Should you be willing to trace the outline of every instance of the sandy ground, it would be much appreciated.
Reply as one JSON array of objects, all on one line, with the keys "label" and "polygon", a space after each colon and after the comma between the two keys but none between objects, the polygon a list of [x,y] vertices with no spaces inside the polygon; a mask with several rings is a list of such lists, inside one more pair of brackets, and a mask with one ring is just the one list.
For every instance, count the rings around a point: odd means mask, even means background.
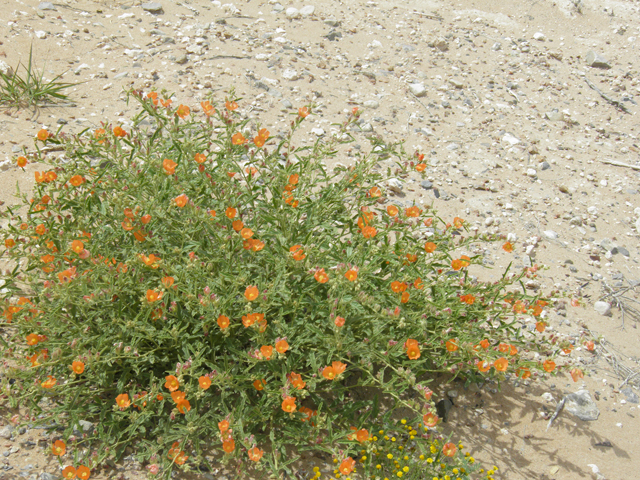
[{"label": "sandy ground", "polygon": [[[441,386],[437,393],[457,395],[445,429],[464,439],[479,461],[500,467],[496,479],[589,479],[632,480],[640,478],[640,413],[638,402],[640,345],[636,314],[639,271],[640,162],[637,117],[640,99],[640,9],[637,2],[576,0],[436,1],[425,0],[280,2],[251,0],[229,4],[202,0],[175,2],[163,0],[161,13],[146,12],[137,1],[61,1],[41,10],[37,1],[0,0],[0,59],[13,68],[26,61],[32,44],[35,62],[48,79],[63,73],[62,81],[79,83],[68,92],[76,106],[6,111],[0,117],[0,199],[6,206],[15,203],[15,187],[28,192],[38,165],[18,169],[13,162],[22,148],[32,149],[35,133],[42,127],[71,133],[99,127],[101,121],[130,126],[133,107],[126,105],[123,89],[166,89],[194,110],[211,93],[219,103],[234,86],[244,115],[257,119],[273,133],[283,132],[296,109],[312,100],[318,105],[298,141],[307,144],[327,134],[355,105],[363,109],[361,129],[352,148],[368,150],[367,135],[374,131],[389,140],[404,140],[407,151],[424,153],[429,165],[425,178],[416,173],[385,186],[396,203],[433,205],[443,218],[464,217],[479,231],[511,235],[516,250],[510,256],[496,246],[478,246],[488,268],[477,275],[495,277],[511,259],[516,267],[547,264],[532,288],[561,292],[548,317],[550,331],[577,346],[570,355],[583,368],[586,378],[575,384],[568,375],[516,385],[511,381],[466,389],[456,382]],[[50,443],[40,430],[30,429],[0,437],[0,478],[59,478],[60,470],[45,450]],[[588,389],[600,412],[599,419],[587,423],[564,411],[547,431],[548,419],[561,397],[581,389]],[[144,479],[144,468],[130,459],[104,478]],[[593,310],[596,300],[611,301],[613,293],[621,303],[605,316]],[[581,344],[588,338],[604,340],[593,355]],[[330,162],[348,165],[354,152],[346,150]],[[602,65],[590,66],[590,51],[603,57]],[[309,472],[313,463],[326,468],[318,459],[307,459],[301,468]],[[582,307],[572,307],[561,295],[581,300]],[[381,166],[394,168],[392,158]],[[223,478],[214,471],[206,478]]]}]

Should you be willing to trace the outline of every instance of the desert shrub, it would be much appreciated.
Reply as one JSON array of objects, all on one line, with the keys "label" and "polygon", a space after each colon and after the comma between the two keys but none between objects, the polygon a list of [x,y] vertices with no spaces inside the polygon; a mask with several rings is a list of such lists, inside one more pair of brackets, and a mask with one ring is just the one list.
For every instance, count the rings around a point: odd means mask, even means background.
[{"label": "desert shrub", "polygon": [[[51,169],[37,173],[33,198],[23,195],[24,205],[5,211],[4,256],[17,266],[5,279],[4,327],[9,336],[2,348],[6,366],[1,385],[12,406],[28,409],[23,421],[51,424],[59,430],[51,452],[69,459],[68,475],[86,479],[89,470],[121,457],[129,446],[152,473],[167,476],[176,466],[187,471],[205,467],[212,461],[227,463],[239,472],[269,469],[275,476],[289,469],[298,452],[313,450],[333,456],[339,475],[386,476],[362,458],[363,444],[375,457],[375,432],[400,409],[411,413],[408,446],[468,478],[473,468],[437,434],[438,417],[428,384],[435,373],[447,372],[470,381],[512,373],[524,378],[555,366],[544,354],[553,352],[528,325],[545,330],[541,314],[547,301],[527,293],[520,280],[535,273],[533,268],[503,275],[497,282],[480,282],[468,273],[469,265],[481,263],[472,248],[492,240],[469,234],[464,219],[441,220],[428,206],[399,206],[386,199],[380,157],[396,157],[399,173],[417,175],[427,168],[419,154],[409,158],[400,146],[373,137],[371,150],[356,157],[352,166],[330,169],[326,162],[351,140],[359,114],[355,109],[343,123],[334,125],[332,137],[309,146],[295,147],[292,139],[313,106],[302,107],[292,118],[290,132],[277,137],[237,112],[240,99],[229,97],[222,106],[203,101],[196,113],[161,94],[132,91],[130,98],[141,106],[130,130],[111,125],[74,135],[39,131],[35,153],[16,159],[21,166],[32,160],[47,162]],[[89,432],[77,428],[89,420]],[[46,152],[62,149],[58,158]]]}]

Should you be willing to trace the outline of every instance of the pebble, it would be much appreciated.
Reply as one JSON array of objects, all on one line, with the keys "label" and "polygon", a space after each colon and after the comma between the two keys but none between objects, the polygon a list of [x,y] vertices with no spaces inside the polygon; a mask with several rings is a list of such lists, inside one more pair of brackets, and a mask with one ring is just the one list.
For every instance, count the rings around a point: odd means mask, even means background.
[{"label": "pebble", "polygon": [[308,5],[303,7],[302,7],[299,12],[303,17],[307,17],[313,15],[315,11],[315,7],[310,5]]},{"label": "pebble", "polygon": [[639,396],[633,391],[631,387],[627,387],[620,390],[625,396],[627,401],[630,403],[638,404],[640,401]]},{"label": "pebble", "polygon": [[547,170],[551,168],[550,164],[546,161],[543,161],[540,165],[541,166],[541,170]]},{"label": "pebble", "polygon": [[540,32],[537,32],[533,35],[533,39],[541,42],[546,40],[546,37],[544,33]]},{"label": "pebble", "polygon": [[334,27],[334,28],[340,26],[341,22],[333,17],[332,17],[324,20],[324,23],[329,26]]},{"label": "pebble", "polygon": [[537,177],[537,172],[535,169],[531,168],[528,168],[526,172],[527,176],[533,178]]},{"label": "pebble", "polygon": [[368,100],[364,102],[363,103],[362,105],[367,108],[373,109],[377,109],[379,106],[379,102],[375,100]]},{"label": "pebble", "polygon": [[48,10],[52,11],[56,11],[56,8],[53,3],[49,2],[40,2],[37,8],[44,11]]},{"label": "pebble", "polygon": [[285,13],[285,17],[290,20],[294,19],[298,19],[302,16],[301,15],[300,11],[296,8],[292,7],[290,7],[286,9]]},{"label": "pebble", "polygon": [[607,302],[599,301],[598,301],[594,303],[594,310],[600,314],[601,315],[605,316],[609,316],[611,313],[611,304]]},{"label": "pebble", "polygon": [[516,145],[522,142],[519,139],[513,135],[509,133],[507,133],[502,137],[502,141],[508,143],[512,145]]},{"label": "pebble", "polygon": [[598,54],[591,50],[586,53],[585,58],[587,65],[593,68],[610,69],[611,67],[610,63],[602,56]]},{"label": "pebble", "polygon": [[428,190],[433,188],[433,183],[427,180],[423,180],[420,184],[422,188]]},{"label": "pebble", "polygon": [[282,77],[287,80],[291,81],[295,81],[299,78],[298,73],[293,69],[285,69],[282,73]]},{"label": "pebble", "polygon": [[34,32],[35,36],[40,39],[44,39],[47,37],[47,33],[46,32],[41,30],[38,30]]},{"label": "pebble", "polygon": [[7,439],[10,439],[12,435],[12,432],[16,429],[11,425],[7,425],[0,430],[0,437]]},{"label": "pebble", "polygon": [[163,8],[161,4],[156,2],[147,2],[149,3],[145,3],[141,4],[142,9],[150,13],[155,14],[159,14],[163,13]]},{"label": "pebble", "polygon": [[311,129],[311,133],[312,133],[319,137],[325,134],[325,132],[322,128],[316,127]]},{"label": "pebble", "polygon": [[559,234],[554,231],[550,230],[542,232],[545,236],[546,237],[550,239],[557,239]]},{"label": "pebble", "polygon": [[584,421],[594,421],[598,419],[600,413],[595,403],[592,399],[590,393],[586,390],[578,390],[580,391],[565,396],[564,401],[565,399],[564,409],[573,414]]},{"label": "pebble", "polygon": [[425,96],[427,91],[425,87],[422,83],[412,83],[414,84],[409,84],[409,89],[414,96],[418,97],[423,97]]},{"label": "pebble", "polygon": [[11,77],[13,74],[13,70],[5,61],[1,60],[0,61],[0,73],[1,73],[6,76]]},{"label": "pebble", "polygon": [[392,178],[387,181],[387,187],[392,191],[397,194],[401,194],[403,191],[403,183],[399,180],[395,178]]}]

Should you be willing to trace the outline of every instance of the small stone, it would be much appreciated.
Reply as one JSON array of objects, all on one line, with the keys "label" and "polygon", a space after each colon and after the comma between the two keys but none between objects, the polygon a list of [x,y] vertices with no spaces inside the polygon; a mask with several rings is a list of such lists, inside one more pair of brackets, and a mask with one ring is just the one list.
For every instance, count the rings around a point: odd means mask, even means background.
[{"label": "small stone", "polygon": [[363,106],[367,108],[375,109],[379,107],[379,102],[375,100],[368,100],[364,102],[363,101]]},{"label": "small stone", "polygon": [[422,83],[412,83],[414,84],[409,84],[409,89],[413,95],[417,97],[421,97],[425,96],[427,91],[425,87]]},{"label": "small stone", "polygon": [[427,180],[423,180],[420,184],[422,188],[428,190],[433,188],[433,183]]},{"label": "small stone", "polygon": [[617,254],[619,253],[626,257],[628,257],[630,256],[629,252],[626,248],[618,246],[615,246],[611,251],[612,254]]},{"label": "small stone", "polygon": [[609,62],[602,56],[590,50],[586,53],[585,60],[588,66],[595,68],[609,69],[611,66]]},{"label": "small stone", "polygon": [[12,77],[13,75],[13,71],[11,67],[8,64],[2,60],[0,60],[0,73],[8,77]]},{"label": "small stone", "polygon": [[592,399],[590,393],[586,390],[582,390],[568,395],[563,399],[565,400],[564,409],[573,414],[584,421],[593,421],[598,419],[600,413],[595,403]]},{"label": "small stone", "polygon": [[293,19],[297,19],[301,17],[301,13],[298,9],[293,7],[290,7],[286,9],[285,14],[286,18],[291,20]]},{"label": "small stone", "polygon": [[556,110],[548,112],[545,112],[545,118],[551,121],[555,122],[559,121],[563,121],[565,120],[565,116],[563,112],[560,112]]},{"label": "small stone", "polygon": [[273,13],[279,13],[285,10],[284,6],[279,3],[275,3],[272,10]]},{"label": "small stone", "polygon": [[282,77],[287,80],[292,81],[296,81],[299,77],[298,73],[293,69],[285,69],[282,73]]},{"label": "small stone", "polygon": [[557,239],[559,234],[554,231],[548,230],[550,231],[544,231],[543,233],[545,236],[546,237],[550,239]]},{"label": "small stone", "polygon": [[543,161],[541,165],[541,170],[543,170],[543,171],[551,168],[550,164],[548,163],[549,162]]},{"label": "small stone", "polygon": [[10,439],[15,428],[11,425],[7,425],[0,430],[0,437],[7,439]]},{"label": "small stone", "polygon": [[314,14],[315,8],[314,6],[308,5],[303,7],[302,7],[299,12],[303,17],[307,17]]},{"label": "small stone", "polygon": [[537,172],[535,169],[531,168],[528,168],[526,172],[527,176],[532,177],[530,178],[534,178],[537,176]]},{"label": "small stone", "polygon": [[594,310],[600,314],[601,315],[605,316],[609,316],[611,313],[611,304],[607,302],[599,301],[598,301],[594,303]]},{"label": "small stone", "polygon": [[434,43],[433,46],[442,52],[448,51],[449,50],[449,46],[447,40],[442,37],[438,37]]},{"label": "small stone", "polygon": [[35,36],[40,39],[44,39],[47,37],[47,33],[45,31],[39,30],[34,32]]},{"label": "small stone", "polygon": [[176,63],[180,65],[186,64],[188,61],[188,60],[187,56],[183,54],[176,59],[175,62]]},{"label": "small stone", "polygon": [[625,396],[627,401],[630,403],[638,404],[640,401],[639,396],[633,391],[631,387],[627,387],[620,390]]},{"label": "small stone", "polygon": [[461,89],[464,88],[465,84],[460,80],[455,78],[451,78],[450,80],[449,78],[449,83],[457,89]]},{"label": "small stone", "polygon": [[142,9],[150,13],[155,14],[159,14],[163,13],[163,8],[161,4],[156,2],[147,2],[149,3],[145,3],[141,4]]},{"label": "small stone", "polygon": [[397,194],[401,194],[403,191],[403,183],[399,180],[395,178],[392,178],[387,181],[387,185],[390,190]]},{"label": "small stone", "polygon": [[516,145],[520,143],[521,142],[518,138],[513,135],[509,133],[506,133],[501,140],[508,143],[512,145]]},{"label": "small stone", "polygon": [[316,127],[311,129],[311,133],[312,133],[319,137],[325,134],[325,132],[322,128]]},{"label": "small stone", "polygon": [[536,32],[533,36],[534,40],[541,41],[541,42],[546,40],[546,36],[541,32]]},{"label": "small stone", "polygon": [[331,41],[335,41],[337,38],[341,38],[342,36],[342,32],[335,30],[331,30],[328,34],[324,35],[324,38],[326,38]]},{"label": "small stone", "polygon": [[52,474],[46,472],[42,472],[40,475],[40,480],[56,480],[56,476],[55,478]]},{"label": "small stone", "polygon": [[558,187],[560,192],[565,193],[569,193],[569,188],[565,185],[561,185]]},{"label": "small stone", "polygon": [[49,2],[40,2],[37,9],[45,11],[47,10],[56,11],[56,9],[53,3]]},{"label": "small stone", "polygon": [[293,104],[288,100],[286,99],[284,99],[280,102],[283,107],[284,108],[289,109],[293,108]]},{"label": "small stone", "polygon": [[329,26],[334,27],[334,28],[340,26],[341,22],[333,17],[332,17],[324,20],[324,23]]},{"label": "small stone", "polygon": [[502,46],[503,45],[499,42],[495,42],[492,46],[491,48],[493,51],[497,51],[501,50]]},{"label": "small stone", "polygon": [[360,127],[362,132],[372,132],[373,130],[373,128],[371,124],[367,122],[364,122]]}]

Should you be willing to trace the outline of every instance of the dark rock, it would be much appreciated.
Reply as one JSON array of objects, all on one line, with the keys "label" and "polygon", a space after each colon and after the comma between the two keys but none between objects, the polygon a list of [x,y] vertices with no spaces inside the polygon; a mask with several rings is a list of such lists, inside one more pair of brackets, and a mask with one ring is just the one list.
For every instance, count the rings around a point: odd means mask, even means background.
[{"label": "dark rock", "polygon": [[433,187],[433,183],[429,181],[425,180],[423,180],[420,185],[421,185],[421,187],[427,190],[432,189]]},{"label": "dark rock", "polygon": [[633,391],[631,387],[627,387],[620,390],[625,395],[627,402],[636,404],[640,403],[640,400],[638,395]]},{"label": "dark rock", "polygon": [[584,421],[593,421],[598,419],[600,413],[595,403],[592,399],[590,393],[586,390],[580,390],[580,391],[567,395],[564,399],[564,409],[576,416]]}]

